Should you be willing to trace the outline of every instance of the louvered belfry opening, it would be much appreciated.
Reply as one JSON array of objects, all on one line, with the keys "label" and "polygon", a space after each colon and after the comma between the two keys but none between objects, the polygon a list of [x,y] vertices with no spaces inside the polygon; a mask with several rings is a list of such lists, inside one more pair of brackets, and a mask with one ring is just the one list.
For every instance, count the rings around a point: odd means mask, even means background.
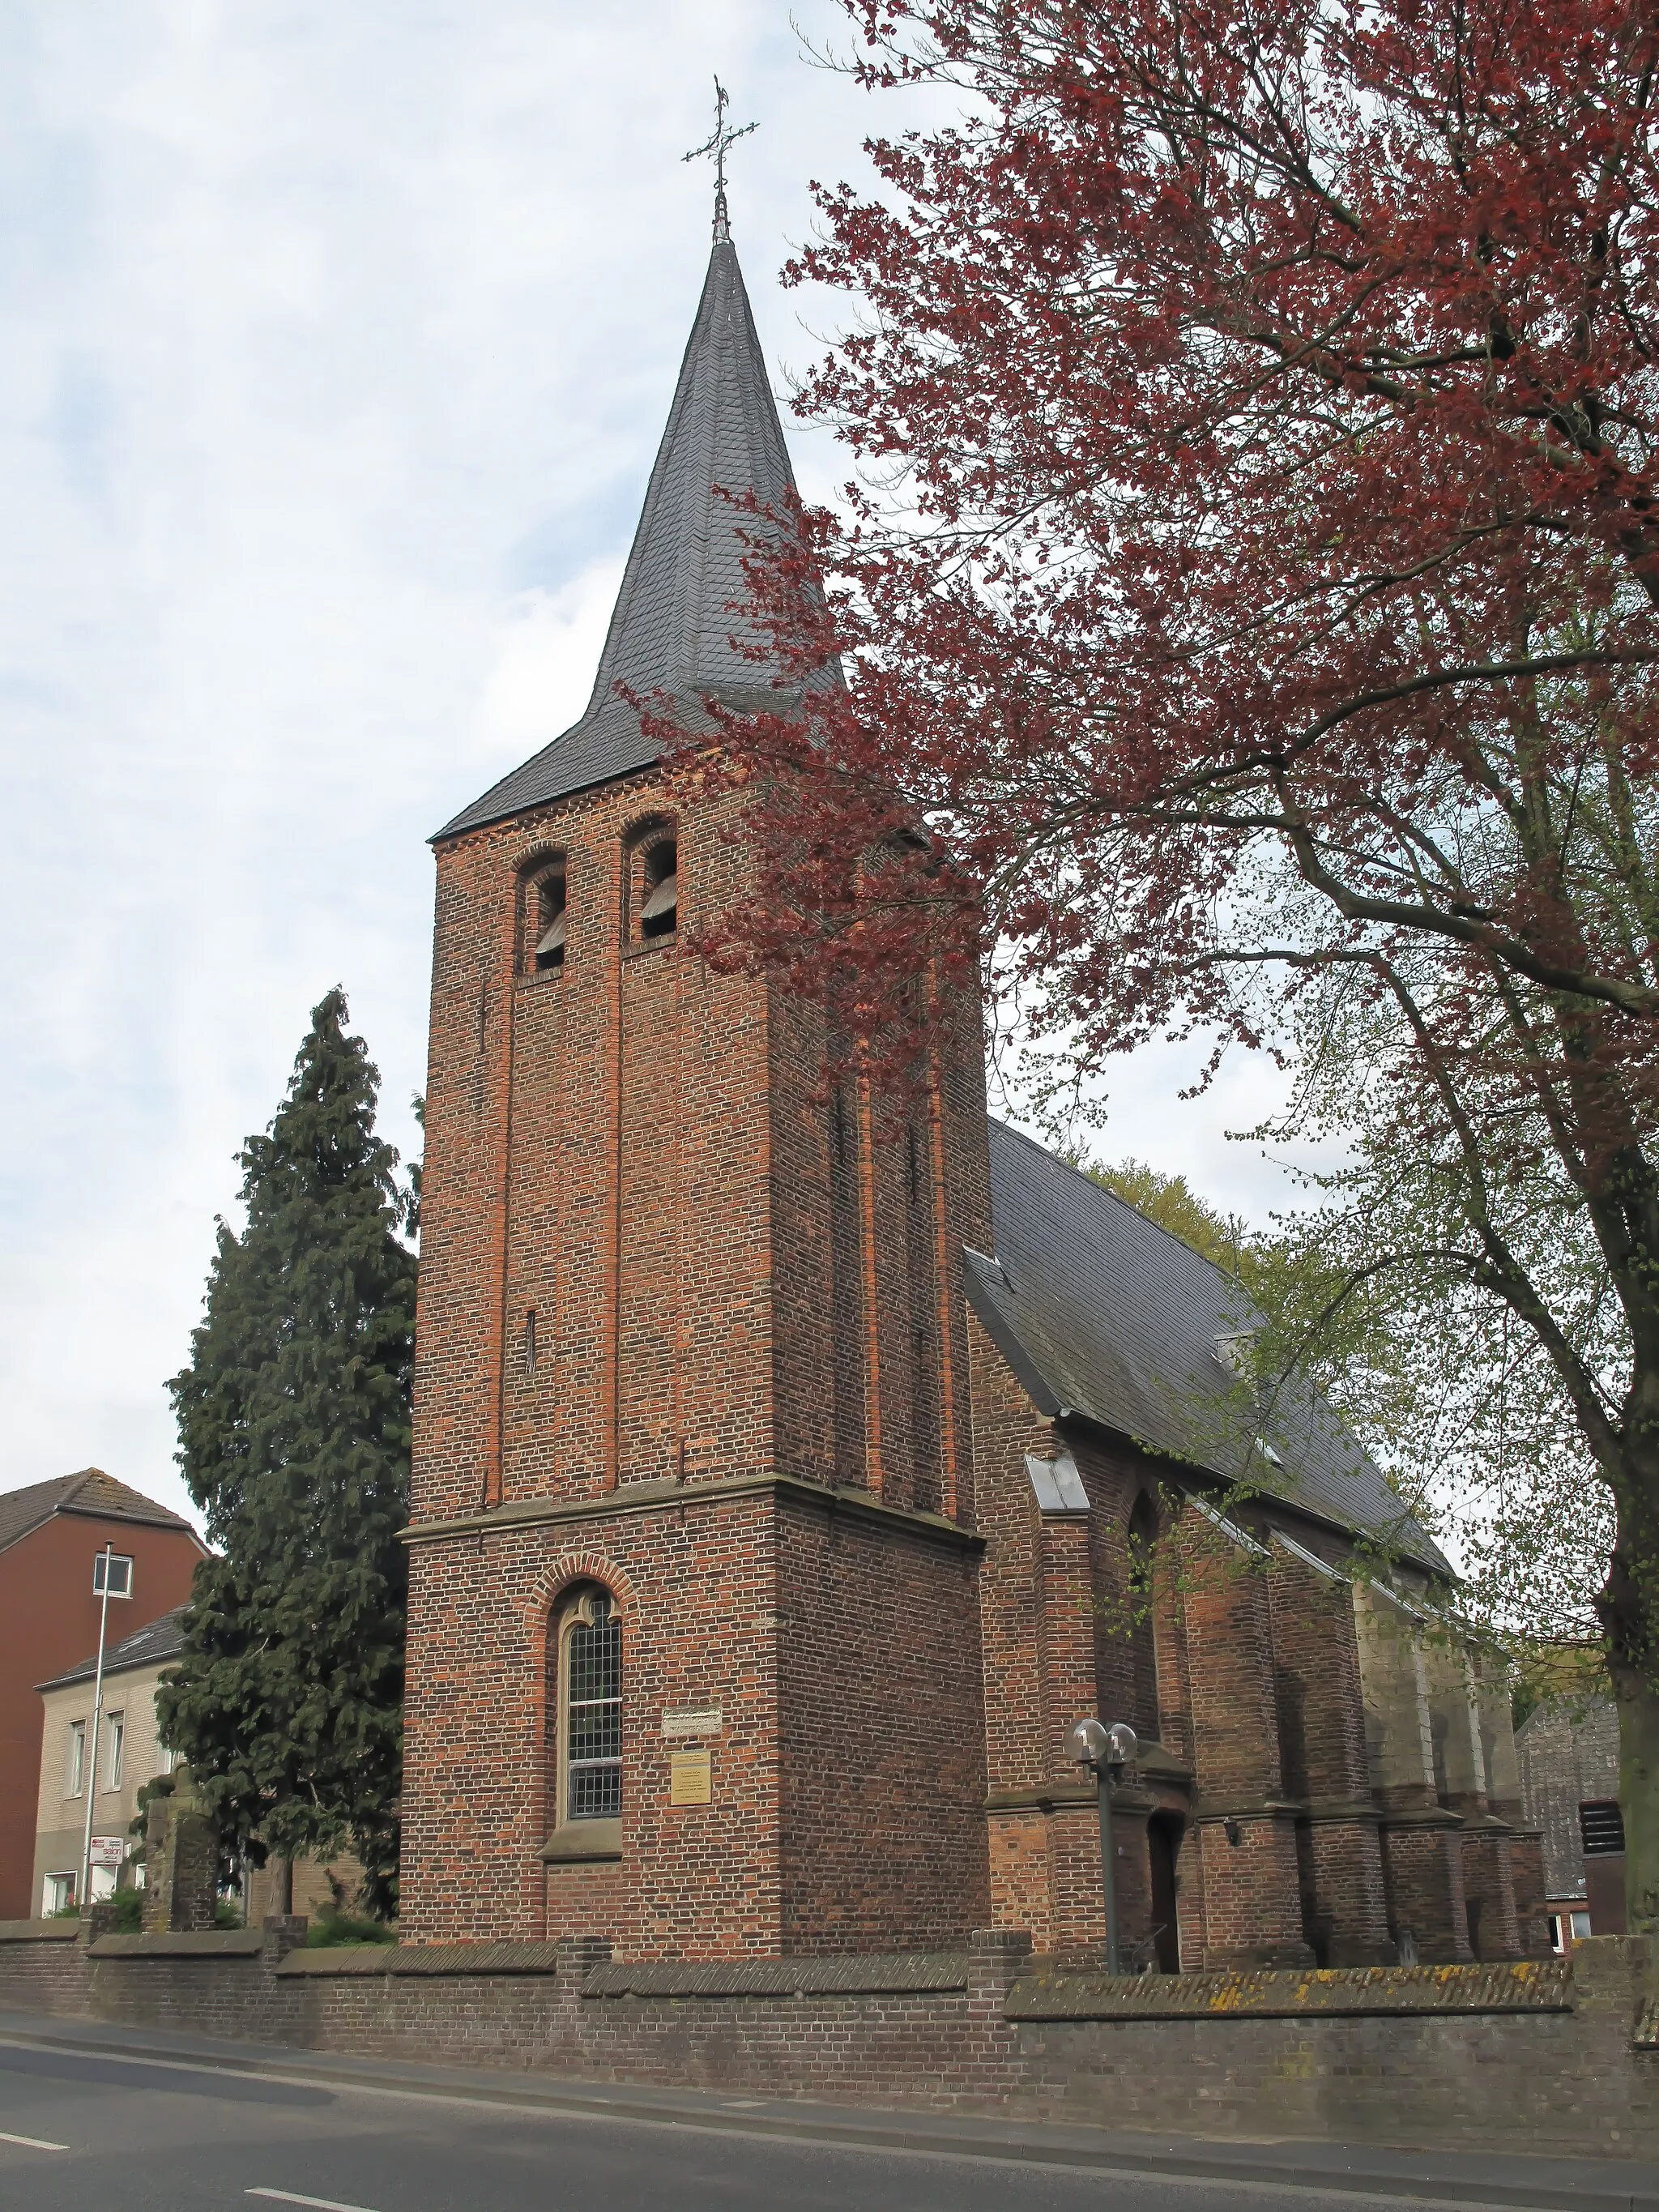
[{"label": "louvered belfry opening", "polygon": [[677,928],[678,896],[677,844],[672,837],[664,837],[652,845],[644,856],[643,886],[644,896],[640,911],[641,935],[647,942],[672,935]]},{"label": "louvered belfry opening", "polygon": [[1621,1807],[1617,1800],[1581,1802],[1578,1810],[1582,1846],[1585,1857],[1621,1854],[1626,1847]]},{"label": "louvered belfry opening", "polygon": [[672,939],[678,928],[679,890],[678,825],[672,817],[658,817],[633,829],[628,838],[625,873],[629,939],[635,948]]},{"label": "louvered belfry opening", "polygon": [[534,882],[531,906],[532,966],[536,972],[547,972],[564,966],[567,940],[567,882],[563,862],[544,871]]}]

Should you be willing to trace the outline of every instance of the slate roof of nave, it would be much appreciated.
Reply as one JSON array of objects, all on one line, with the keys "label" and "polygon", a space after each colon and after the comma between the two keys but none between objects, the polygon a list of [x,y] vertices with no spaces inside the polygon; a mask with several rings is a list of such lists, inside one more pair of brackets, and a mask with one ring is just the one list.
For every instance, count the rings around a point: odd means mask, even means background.
[{"label": "slate roof of nave", "polygon": [[781,514],[794,487],[793,471],[735,251],[728,237],[717,238],[587,708],[576,723],[447,823],[437,836],[448,837],[648,767],[659,757],[633,708],[616,693],[620,680],[641,696],[669,693],[689,727],[702,722],[701,699],[709,694],[738,707],[775,702],[764,665],[733,646],[760,641],[741,605],[748,596],[743,538],[762,535],[765,525],[733,503],[751,490],[763,507]]},{"label": "slate roof of nave", "polygon": [[[1260,1328],[1263,1316],[1234,1279],[1198,1252],[1019,1132],[993,1120],[989,1127],[994,1256],[968,1253],[966,1281],[975,1310],[1042,1414],[1077,1414],[1177,1463],[1230,1484],[1242,1481],[1343,1529],[1383,1537],[1407,1557],[1448,1574],[1450,1565],[1326,1402],[1310,1385],[1291,1383],[1276,1391],[1266,1413],[1221,1362],[1217,1340]],[[1263,1435],[1283,1462],[1276,1468],[1253,1445]]]}]

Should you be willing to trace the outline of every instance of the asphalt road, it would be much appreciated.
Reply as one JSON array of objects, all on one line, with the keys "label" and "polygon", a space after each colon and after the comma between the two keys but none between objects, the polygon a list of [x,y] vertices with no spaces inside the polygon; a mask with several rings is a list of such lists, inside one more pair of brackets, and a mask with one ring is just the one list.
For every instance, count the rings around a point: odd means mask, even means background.
[{"label": "asphalt road", "polygon": [[0,2045],[0,2206],[3,2212],[260,2212],[283,2204],[342,2212],[1214,2212],[1235,2203],[1261,2212],[1363,2211],[1389,2199],[1317,2185],[1290,2188],[1232,2179],[1189,2179],[877,2146],[857,2148],[743,2130],[758,2100],[709,2099],[704,2124],[536,2110],[447,2094],[276,2079],[185,2063],[159,2063],[15,2043]]}]

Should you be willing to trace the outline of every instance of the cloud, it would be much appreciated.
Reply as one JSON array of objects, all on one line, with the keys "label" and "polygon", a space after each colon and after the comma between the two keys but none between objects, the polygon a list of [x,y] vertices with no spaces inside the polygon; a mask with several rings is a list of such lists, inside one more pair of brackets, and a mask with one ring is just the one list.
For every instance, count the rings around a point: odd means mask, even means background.
[{"label": "cloud", "polygon": [[598,561],[557,590],[532,589],[513,595],[497,627],[494,662],[484,682],[471,726],[470,741],[476,754],[488,760],[528,758],[576,720],[587,703],[623,570],[621,559]]},{"label": "cloud", "polygon": [[[807,179],[860,173],[863,134],[908,119],[802,59],[780,0],[650,0],[611,11],[562,1],[131,0],[114,9],[21,0],[0,15],[0,476],[8,486],[0,554],[0,1488],[96,1462],[178,1505],[165,1378],[186,1358],[219,1212],[234,1206],[236,1146],[275,1109],[312,1004],[337,980],[383,1072],[387,1127],[407,1147],[410,1096],[423,1084],[433,830],[566,723],[583,702],[702,277],[710,179],[679,156],[708,133],[714,69],[762,127],[733,159],[732,213],[762,336],[782,384],[836,318],[833,303],[780,293],[774,272],[812,222]],[[804,489],[823,496],[847,471],[831,441],[791,430]],[[814,42],[846,41],[834,0],[796,9]]]}]

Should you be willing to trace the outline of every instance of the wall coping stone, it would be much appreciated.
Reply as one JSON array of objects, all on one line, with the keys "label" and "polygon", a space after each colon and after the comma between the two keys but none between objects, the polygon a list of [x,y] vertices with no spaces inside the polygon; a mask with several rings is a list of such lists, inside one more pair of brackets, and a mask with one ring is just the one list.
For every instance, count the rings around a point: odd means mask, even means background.
[{"label": "wall coping stone", "polygon": [[389,1971],[391,1955],[398,1947],[393,1944],[367,1942],[289,1950],[274,1968],[278,1976],[356,1976],[383,1974]]},{"label": "wall coping stone", "polygon": [[23,1920],[0,1920],[0,1942],[41,1941],[74,1941],[79,1933],[79,1922],[75,1919],[44,1919]]},{"label": "wall coping stone", "polygon": [[969,1957],[966,1951],[869,1956],[805,1956],[795,1959],[608,1964],[590,1971],[580,1990],[585,1998],[747,1996],[787,1998],[809,1995],[848,1996],[964,1990],[969,1987]]},{"label": "wall coping stone", "polygon": [[110,1934],[98,1937],[88,1948],[92,1958],[198,1957],[206,1958],[258,1957],[264,1940],[258,1929],[216,1929],[198,1931],[158,1931]]},{"label": "wall coping stone", "polygon": [[1574,2008],[1570,1962],[1553,1960],[1477,1965],[1113,1976],[1056,1969],[1024,1974],[1014,1984],[1004,2010],[1009,2021],[1132,2019],[1201,2019],[1568,2011]]},{"label": "wall coping stone", "polygon": [[400,1943],[380,1947],[387,1954],[386,1970],[390,1974],[415,1976],[553,1974],[559,1969],[559,1946],[556,1942],[520,1942],[504,1941],[426,1945]]}]

